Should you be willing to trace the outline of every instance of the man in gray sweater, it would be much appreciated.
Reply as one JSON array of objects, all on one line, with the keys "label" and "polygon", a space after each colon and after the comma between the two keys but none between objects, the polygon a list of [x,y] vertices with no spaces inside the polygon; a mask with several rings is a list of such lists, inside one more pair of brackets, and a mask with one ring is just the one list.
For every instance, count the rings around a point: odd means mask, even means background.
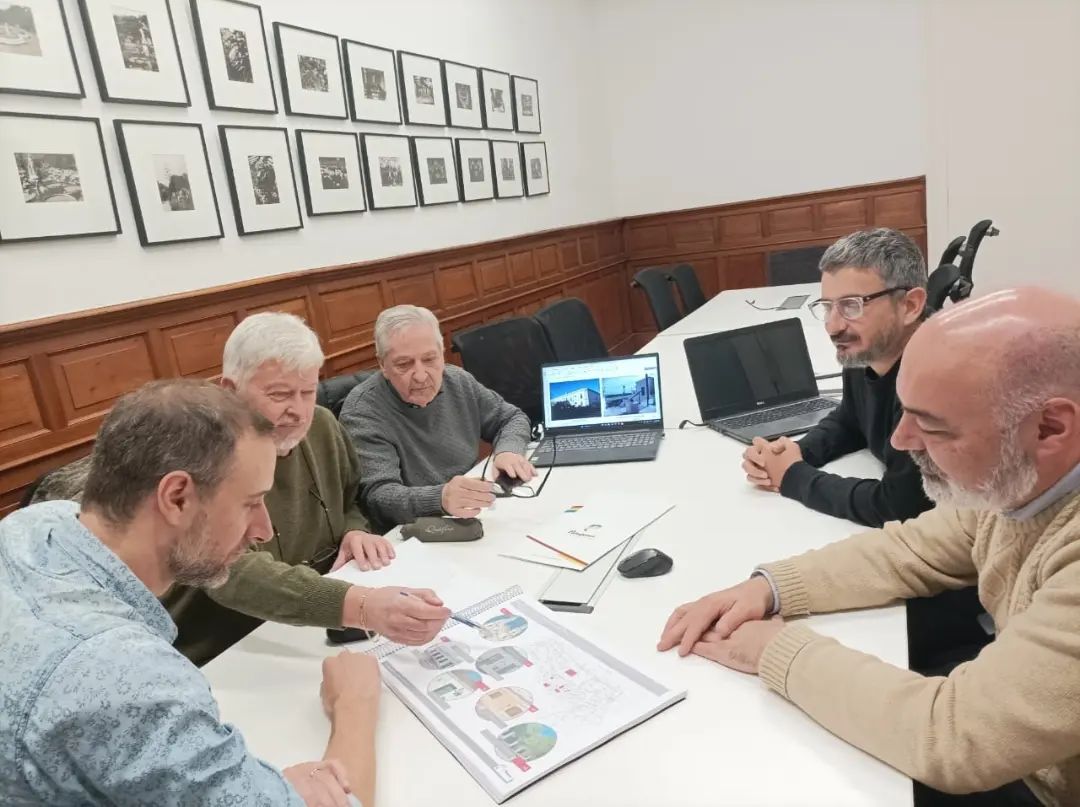
[{"label": "man in gray sweater", "polygon": [[523,455],[531,430],[527,416],[460,368],[445,365],[443,340],[436,317],[428,309],[402,304],[383,311],[377,319],[374,334],[380,370],[355,388],[343,404],[340,418],[360,457],[360,474],[359,503],[381,531],[428,516],[474,517],[494,502],[491,481],[463,476],[477,461],[480,439],[491,442],[493,471],[524,482],[534,478],[536,471]]}]

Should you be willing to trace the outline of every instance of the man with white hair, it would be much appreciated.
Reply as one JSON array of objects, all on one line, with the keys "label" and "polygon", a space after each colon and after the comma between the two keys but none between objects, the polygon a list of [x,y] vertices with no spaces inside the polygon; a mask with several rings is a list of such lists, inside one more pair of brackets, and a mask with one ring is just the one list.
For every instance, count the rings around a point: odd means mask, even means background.
[{"label": "man with white hair", "polygon": [[427,516],[474,517],[493,503],[492,482],[464,476],[477,460],[480,440],[492,443],[492,464],[494,471],[525,482],[535,477],[535,468],[523,457],[531,429],[527,416],[459,367],[445,365],[443,340],[437,319],[429,309],[401,304],[380,313],[373,332],[380,371],[353,389],[342,406],[341,419],[361,459],[360,499],[378,528],[383,530]]},{"label": "man with white hair", "polygon": [[250,315],[235,328],[224,347],[222,382],[274,425],[273,438],[278,456],[272,489],[265,498],[274,529],[273,537],[238,559],[226,584],[211,590],[177,587],[164,600],[180,630],[175,646],[199,666],[208,661],[267,620],[289,624],[333,628],[349,627],[371,629],[403,644],[423,644],[433,638],[449,614],[433,591],[408,589],[414,596],[402,598],[400,587],[369,588],[322,576],[354,559],[362,570],[390,565],[395,554],[389,541],[368,532],[368,523],[356,502],[361,467],[347,435],[330,411],[315,405],[319,372],[324,360],[317,336],[298,316],[275,312]]}]

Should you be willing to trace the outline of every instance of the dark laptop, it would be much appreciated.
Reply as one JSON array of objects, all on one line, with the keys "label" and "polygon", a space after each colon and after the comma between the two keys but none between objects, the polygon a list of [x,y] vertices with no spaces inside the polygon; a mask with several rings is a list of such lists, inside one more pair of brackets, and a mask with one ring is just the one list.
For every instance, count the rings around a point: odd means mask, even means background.
[{"label": "dark laptop", "polygon": [[748,444],[757,436],[769,439],[806,432],[837,406],[839,402],[820,397],[801,322],[797,317],[686,339],[684,345],[692,381],[703,422],[715,430]]},{"label": "dark laptop", "polygon": [[662,401],[658,354],[642,354],[631,356],[544,365],[542,371],[544,438],[532,455],[532,461],[536,466],[592,464],[651,460],[656,457],[663,432]]}]

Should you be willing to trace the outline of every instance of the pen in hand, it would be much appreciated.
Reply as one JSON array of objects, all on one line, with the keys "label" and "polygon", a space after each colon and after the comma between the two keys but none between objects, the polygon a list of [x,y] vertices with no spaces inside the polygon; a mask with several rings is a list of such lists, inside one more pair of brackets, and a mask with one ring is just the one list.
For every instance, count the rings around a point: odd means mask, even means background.
[{"label": "pen in hand", "polygon": [[[478,630],[482,627],[477,623],[465,617],[452,613],[450,615],[450,619]],[[403,596],[410,597],[414,595],[404,590],[399,593]]]}]

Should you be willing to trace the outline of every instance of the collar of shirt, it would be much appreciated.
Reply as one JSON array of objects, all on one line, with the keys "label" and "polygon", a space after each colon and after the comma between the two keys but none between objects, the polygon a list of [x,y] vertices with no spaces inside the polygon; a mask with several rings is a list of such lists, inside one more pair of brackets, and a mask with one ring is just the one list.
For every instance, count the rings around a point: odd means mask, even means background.
[{"label": "collar of shirt", "polygon": [[1080,490],[1080,464],[1078,464],[1042,494],[1026,504],[1013,510],[1004,512],[1005,516],[1017,521],[1029,520],[1043,512],[1066,497]]}]

